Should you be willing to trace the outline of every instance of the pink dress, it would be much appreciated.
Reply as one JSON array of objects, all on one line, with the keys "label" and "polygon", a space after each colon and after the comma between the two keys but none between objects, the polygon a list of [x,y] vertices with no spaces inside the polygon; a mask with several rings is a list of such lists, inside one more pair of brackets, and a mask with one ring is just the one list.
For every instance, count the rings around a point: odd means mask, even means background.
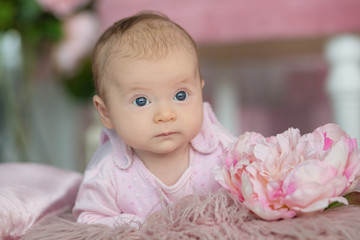
[{"label": "pink dress", "polygon": [[130,147],[123,143],[113,130],[104,129],[100,143],[101,144],[91,160],[84,174],[84,178],[79,190],[73,212],[78,217],[77,222],[93,224],[98,223],[110,226],[116,226],[127,223],[135,227],[140,225],[148,215],[181,198],[193,194],[205,194],[214,191],[221,186],[215,181],[212,170],[216,165],[220,165],[222,157],[228,146],[236,141],[235,137],[228,132],[217,120],[209,104],[204,102],[204,119],[202,128],[199,134],[191,141],[190,162],[188,167],[178,181],[173,186],[167,186],[147,169],[141,160],[135,155]]}]

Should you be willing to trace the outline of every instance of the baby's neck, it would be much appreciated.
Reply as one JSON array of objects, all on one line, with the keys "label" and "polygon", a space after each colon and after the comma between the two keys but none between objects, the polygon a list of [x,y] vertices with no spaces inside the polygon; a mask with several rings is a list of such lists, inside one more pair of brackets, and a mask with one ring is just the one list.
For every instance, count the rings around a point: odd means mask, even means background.
[{"label": "baby's neck", "polygon": [[148,169],[151,172],[165,184],[169,186],[173,185],[177,182],[189,165],[189,157],[190,143],[168,154],[156,154],[147,152],[145,153],[140,151],[134,150],[136,154]]}]

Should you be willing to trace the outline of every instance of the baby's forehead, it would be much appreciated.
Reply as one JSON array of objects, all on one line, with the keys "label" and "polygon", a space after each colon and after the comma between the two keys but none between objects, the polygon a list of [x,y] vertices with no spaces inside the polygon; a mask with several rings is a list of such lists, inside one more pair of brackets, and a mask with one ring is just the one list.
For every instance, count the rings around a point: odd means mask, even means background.
[{"label": "baby's forehead", "polygon": [[128,84],[136,86],[137,85],[141,86],[142,83],[157,79],[163,79],[165,83],[169,83],[169,84],[185,80],[197,78],[199,72],[197,59],[192,55],[182,51],[173,51],[162,57],[142,58],[139,57],[135,58],[125,58],[118,54],[113,56],[106,69],[108,80],[116,83],[119,85]]},{"label": "baby's forehead", "polygon": [[169,49],[164,49],[155,53],[150,51],[146,52],[133,52],[128,49],[117,48],[115,44],[115,48],[109,52],[108,56],[104,56],[105,68],[107,70],[111,69],[115,71],[122,68],[122,66],[137,64],[140,62],[143,64],[159,62],[165,59],[172,59],[170,58],[176,59],[180,56],[186,56],[189,62],[193,63],[195,67],[198,67],[198,57],[197,53],[195,49],[191,49],[181,46],[177,48],[176,47]]},{"label": "baby's forehead", "polygon": [[112,72],[117,72],[120,74],[124,72],[135,71],[142,71],[145,69],[157,69],[161,65],[164,67],[161,69],[165,71],[169,68],[174,68],[174,65],[182,65],[183,70],[187,71],[187,69],[197,69],[199,66],[197,56],[196,54],[190,51],[185,51],[182,49],[180,50],[173,50],[162,53],[164,54],[129,56],[125,55],[120,52],[114,52],[108,57],[106,70]]}]

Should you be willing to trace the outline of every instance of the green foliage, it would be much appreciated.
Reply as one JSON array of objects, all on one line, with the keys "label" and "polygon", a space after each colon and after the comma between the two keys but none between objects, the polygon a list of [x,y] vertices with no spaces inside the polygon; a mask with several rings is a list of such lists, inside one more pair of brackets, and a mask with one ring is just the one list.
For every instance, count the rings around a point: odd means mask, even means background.
[{"label": "green foliage", "polygon": [[0,31],[3,31],[8,29],[12,27],[12,26],[15,21],[16,11],[15,2],[11,1],[4,0],[0,2]]},{"label": "green foliage", "polygon": [[61,26],[61,21],[53,15],[49,13],[42,10],[35,0],[0,0],[0,31],[6,32],[7,30],[14,29],[19,32],[26,43],[30,44],[34,47],[36,47],[44,41],[49,41],[54,42],[59,41],[62,35]]},{"label": "green foliage", "polygon": [[335,201],[336,202],[332,202],[327,208],[324,209],[327,210],[333,208],[344,206],[345,206],[345,204]]},{"label": "green foliage", "polygon": [[73,76],[69,77],[64,81],[65,85],[64,86],[68,93],[69,93],[75,98],[82,101],[89,101],[92,96],[93,95],[95,90],[93,84],[93,78],[91,70],[91,63],[89,58],[84,60],[82,66],[80,66],[77,72]]},{"label": "green foliage", "polygon": [[[344,196],[348,201],[349,205],[355,205],[360,206],[360,192],[351,192]],[[341,203],[336,201],[336,202],[331,203],[325,210],[342,206],[345,206],[345,204]]]},{"label": "green foliage", "polygon": [[349,203],[349,205],[356,205],[360,206],[360,192],[352,192],[344,196],[348,201]]}]

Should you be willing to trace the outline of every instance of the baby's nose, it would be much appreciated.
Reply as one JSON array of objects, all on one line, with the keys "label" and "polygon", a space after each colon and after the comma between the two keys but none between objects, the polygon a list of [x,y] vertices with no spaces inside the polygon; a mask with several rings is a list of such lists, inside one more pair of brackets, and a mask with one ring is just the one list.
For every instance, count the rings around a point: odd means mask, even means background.
[{"label": "baby's nose", "polygon": [[159,108],[154,117],[154,122],[157,123],[164,122],[175,121],[177,118],[177,116],[174,110],[174,109],[171,108],[171,106],[167,105],[159,107]]}]

